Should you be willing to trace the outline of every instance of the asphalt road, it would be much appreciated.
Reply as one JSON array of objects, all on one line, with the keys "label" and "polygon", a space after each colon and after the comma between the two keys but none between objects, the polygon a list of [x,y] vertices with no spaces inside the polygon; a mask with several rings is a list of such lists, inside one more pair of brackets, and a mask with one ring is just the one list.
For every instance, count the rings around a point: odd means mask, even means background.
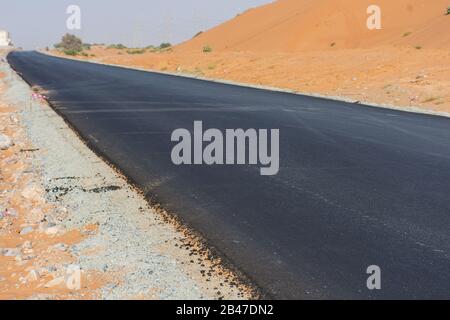
[{"label": "asphalt road", "polygon": [[[450,119],[376,108],[322,99],[98,65],[50,57],[32,51],[9,54],[8,61],[29,82],[50,90],[50,99],[56,108],[95,149],[120,168],[142,188],[148,196],[179,216],[189,225],[203,234],[209,242],[246,274],[270,296],[279,299],[295,298],[318,299],[382,299],[450,298]],[[280,172],[274,176],[260,176],[259,166],[174,166],[170,156],[174,144],[170,140],[172,131],[178,128],[192,129],[194,120],[202,120],[205,128],[232,129],[237,128],[280,129]],[[378,265],[381,269],[381,290],[368,290],[366,285],[368,265]]]}]

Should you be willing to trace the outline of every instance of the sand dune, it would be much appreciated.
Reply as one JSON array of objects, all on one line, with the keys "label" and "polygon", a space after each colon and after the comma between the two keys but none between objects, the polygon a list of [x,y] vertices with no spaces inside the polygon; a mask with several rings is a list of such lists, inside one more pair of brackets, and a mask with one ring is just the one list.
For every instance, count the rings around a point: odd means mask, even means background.
[{"label": "sand dune", "polygon": [[[295,52],[306,50],[329,50],[359,48],[369,48],[386,45],[401,46],[422,46],[430,48],[450,48],[450,17],[445,15],[446,9],[450,4],[450,0],[290,0],[280,0],[270,4],[250,10],[225,23],[214,28],[178,46],[177,50],[188,51],[197,51],[207,44],[216,51]],[[381,8],[382,30],[368,30],[367,25],[367,7],[375,3]]]},{"label": "sand dune", "polygon": [[[250,10],[227,22],[177,46],[172,50],[160,52],[149,52],[139,55],[131,55],[122,50],[115,50],[98,47],[91,50],[97,61],[133,66],[155,70],[182,72],[206,77],[233,80],[241,82],[286,88],[305,93],[317,93],[360,101],[394,106],[413,107],[440,112],[450,113],[450,15],[445,15],[449,0],[280,0],[270,4]],[[382,29],[369,31],[367,27],[367,7],[376,2],[381,8]],[[205,45],[211,46],[210,52],[202,52]]]}]

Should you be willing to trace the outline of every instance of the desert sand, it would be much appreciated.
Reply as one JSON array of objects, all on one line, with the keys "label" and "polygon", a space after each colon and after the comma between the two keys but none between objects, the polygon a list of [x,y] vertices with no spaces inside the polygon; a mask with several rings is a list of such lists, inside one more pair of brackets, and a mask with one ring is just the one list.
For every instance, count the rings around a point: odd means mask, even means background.
[{"label": "desert sand", "polygon": [[85,59],[107,63],[138,67],[153,70],[186,73],[200,76],[289,89],[300,92],[347,98],[357,101],[403,107],[415,107],[443,113],[450,113],[450,20],[450,15],[445,15],[450,0],[377,0],[381,10],[381,30],[371,30],[367,29],[368,7],[374,1],[362,0],[280,0],[270,4],[249,10],[229,21],[165,51],[148,50],[142,54],[130,54],[125,50],[109,49],[105,46],[93,47]]}]

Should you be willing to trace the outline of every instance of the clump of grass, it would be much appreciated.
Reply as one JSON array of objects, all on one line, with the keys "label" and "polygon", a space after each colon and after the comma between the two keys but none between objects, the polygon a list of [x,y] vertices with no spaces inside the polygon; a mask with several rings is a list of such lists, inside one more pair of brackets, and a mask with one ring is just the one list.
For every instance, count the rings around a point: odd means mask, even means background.
[{"label": "clump of grass", "polygon": [[405,32],[403,35],[403,37],[407,37],[413,33],[411,32]]},{"label": "clump of grass", "polygon": [[216,65],[212,64],[208,66],[209,71],[210,70],[214,70],[216,67]]},{"label": "clump of grass", "polygon": [[447,9],[446,15],[450,15],[450,5]]},{"label": "clump of grass", "polygon": [[440,99],[440,97],[430,97],[422,101],[422,103],[429,103],[434,102]]},{"label": "clump of grass", "polygon": [[79,53],[79,51],[75,50],[64,50],[64,52],[63,50],[64,54],[71,56],[77,56]]},{"label": "clump of grass", "polygon": [[333,47],[337,44],[334,42],[330,44],[330,47]]},{"label": "clump of grass", "polygon": [[203,52],[205,53],[209,53],[213,51],[213,50],[209,45],[205,45],[203,48]]},{"label": "clump of grass", "polygon": [[121,50],[126,49],[128,48],[124,45],[122,44],[114,44],[110,45],[106,48],[109,49],[117,49]]},{"label": "clump of grass", "polygon": [[171,43],[161,43],[159,47],[159,49],[166,49],[171,47],[172,46]]},{"label": "clump of grass", "polygon": [[143,54],[147,51],[144,49],[135,49],[131,50],[127,50],[127,53],[132,55],[139,54]]},{"label": "clump of grass", "polygon": [[162,43],[157,47],[156,47],[152,45],[149,46],[145,49],[149,49],[151,51],[149,52],[158,53],[163,52],[170,51],[172,50],[172,46],[171,44],[167,42],[168,43]]},{"label": "clump of grass", "polygon": [[416,48],[414,49],[421,50],[422,48],[422,46],[418,45],[414,47]]},{"label": "clump of grass", "polygon": [[196,67],[193,73],[200,76],[203,76],[204,74],[203,70],[199,67]]}]

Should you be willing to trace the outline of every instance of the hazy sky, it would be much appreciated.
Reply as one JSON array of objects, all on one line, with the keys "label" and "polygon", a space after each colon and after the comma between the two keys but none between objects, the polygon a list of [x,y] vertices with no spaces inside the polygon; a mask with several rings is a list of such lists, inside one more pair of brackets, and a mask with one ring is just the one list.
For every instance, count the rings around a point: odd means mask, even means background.
[{"label": "hazy sky", "polygon": [[[28,49],[50,46],[59,41],[62,35],[67,32],[74,33],[82,37],[85,43],[122,43],[129,46],[144,46],[166,42],[176,43],[190,38],[199,31],[207,29],[231,18],[249,8],[271,2],[272,0],[122,0],[41,0],[37,1],[23,0],[2,0],[0,10],[0,29],[8,30],[15,45]],[[75,32],[67,29],[66,21],[69,16],[66,12],[68,5],[78,5],[81,9],[81,30]]]}]

